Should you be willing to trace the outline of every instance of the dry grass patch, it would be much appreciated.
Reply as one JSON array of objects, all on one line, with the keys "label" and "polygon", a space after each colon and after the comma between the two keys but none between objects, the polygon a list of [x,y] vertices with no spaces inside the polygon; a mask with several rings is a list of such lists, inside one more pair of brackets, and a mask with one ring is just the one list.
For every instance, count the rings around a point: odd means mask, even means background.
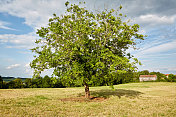
[{"label": "dry grass patch", "polygon": [[[84,94],[84,87],[78,88],[57,88],[49,89],[51,88],[25,89],[15,89],[9,90],[1,89],[0,92],[1,97],[0,98],[0,117],[13,116],[23,117],[26,116],[40,116],[45,117],[52,116],[50,117],[59,116],[70,116],[74,117],[87,116],[108,116],[131,117],[140,117],[142,116],[147,117],[151,116],[156,117],[160,116],[175,117],[176,115],[176,83],[166,83],[149,82],[145,83],[132,83],[119,85],[115,86],[115,90],[114,91],[105,86],[101,87],[92,87],[90,88],[92,96],[97,97],[104,100],[98,101],[79,101],[85,98],[79,97]],[[64,101],[67,99],[76,99],[72,101]],[[78,98],[82,98],[77,101]]]}]

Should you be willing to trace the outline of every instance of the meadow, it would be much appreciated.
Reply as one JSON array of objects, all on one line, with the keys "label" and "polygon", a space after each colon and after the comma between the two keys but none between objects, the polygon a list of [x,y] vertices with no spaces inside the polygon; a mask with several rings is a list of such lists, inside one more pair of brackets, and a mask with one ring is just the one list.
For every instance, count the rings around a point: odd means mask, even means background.
[{"label": "meadow", "polygon": [[66,88],[37,88],[15,89],[0,89],[0,116],[3,117],[22,117],[26,116],[47,117],[55,117],[59,116],[60,117],[65,116],[80,117],[84,116],[113,117],[117,116],[118,117],[176,117],[176,83],[162,82],[144,82],[142,83],[132,83],[116,85],[114,87],[115,89],[113,90],[107,86],[95,87],[90,87],[91,95],[94,97],[98,97],[97,99],[87,100],[83,100],[82,95],[84,95],[84,87]]}]

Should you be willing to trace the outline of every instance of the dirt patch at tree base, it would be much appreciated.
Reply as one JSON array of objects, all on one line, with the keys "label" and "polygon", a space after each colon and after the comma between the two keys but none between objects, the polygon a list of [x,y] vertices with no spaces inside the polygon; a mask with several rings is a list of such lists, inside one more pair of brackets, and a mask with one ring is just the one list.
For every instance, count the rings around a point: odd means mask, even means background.
[{"label": "dirt patch at tree base", "polygon": [[107,98],[101,97],[96,97],[90,96],[90,98],[86,98],[83,96],[79,97],[77,97],[67,98],[59,99],[64,102],[67,101],[81,102],[101,102],[107,100]]}]

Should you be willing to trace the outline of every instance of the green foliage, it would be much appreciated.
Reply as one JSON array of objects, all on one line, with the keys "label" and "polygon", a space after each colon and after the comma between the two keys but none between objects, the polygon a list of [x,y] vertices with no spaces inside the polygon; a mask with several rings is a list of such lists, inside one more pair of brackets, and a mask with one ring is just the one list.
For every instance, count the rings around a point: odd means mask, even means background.
[{"label": "green foliage", "polygon": [[150,72],[150,75],[157,75],[157,81],[165,81],[166,78],[165,74],[163,74],[159,72]]},{"label": "green foliage", "polygon": [[32,79],[32,83],[33,85],[34,83],[33,88],[42,88],[43,86],[42,81],[42,77],[38,77],[34,79]]},{"label": "green foliage", "polygon": [[[69,1],[65,3],[67,10],[66,14],[59,17],[53,14],[54,17],[49,19],[49,23],[47,27],[41,27],[41,29],[38,29],[37,33],[41,38],[36,41],[37,47],[31,50],[36,53],[35,59],[31,63],[31,67],[35,70],[34,74],[34,78],[39,77],[41,72],[47,69],[54,68],[53,75],[59,77],[65,85],[70,86],[74,84],[78,86],[84,85],[86,84],[90,85],[96,82],[100,85],[105,82],[108,85],[113,85],[113,83],[116,79],[119,74],[123,74],[127,71],[133,71],[137,68],[135,65],[140,62],[132,56],[128,56],[131,54],[126,53],[126,50],[136,45],[135,40],[138,39],[143,39],[144,35],[138,34],[139,28],[139,24],[130,25],[126,24],[129,22],[123,22],[122,19],[123,15],[116,16],[117,12],[113,9],[109,11],[106,10],[101,12],[96,13],[90,12],[84,8],[79,7],[79,5],[69,5]],[[119,9],[123,8],[121,5]],[[133,59],[133,62],[130,61]]]},{"label": "green foliage", "polygon": [[[151,73],[147,70],[142,70],[144,71],[139,71],[138,74],[141,75],[149,75]],[[150,75],[156,75],[154,74],[156,73],[152,74]]]},{"label": "green foliage", "polygon": [[176,82],[176,76],[173,74],[169,74],[167,81],[172,82]]},{"label": "green foliage", "polygon": [[[75,82],[69,83],[62,79],[54,77],[50,77],[46,75],[46,76],[33,79],[27,77],[23,83],[21,79],[17,79],[7,82],[2,82],[1,88],[5,89],[10,88],[8,89],[17,88],[56,88],[73,87],[78,87],[82,85],[79,85]],[[144,72],[149,70],[145,70],[143,71],[136,72],[128,71],[125,73],[121,74],[117,74],[114,76],[114,80],[111,83],[114,85],[127,83],[134,82],[139,82],[139,76],[142,75],[147,72]],[[176,76],[172,74],[169,75],[168,78],[163,74],[159,72],[149,72],[150,75],[157,75],[157,82],[176,82]],[[107,83],[106,79],[102,79],[98,77],[94,78],[93,76],[91,82],[89,86],[106,86],[107,84]],[[2,81],[1,79],[0,81]]]},{"label": "green foliage", "polygon": [[51,81],[50,77],[46,75],[43,79],[42,81],[43,87],[43,88],[47,88],[51,87]]},{"label": "green foliage", "polygon": [[14,81],[15,85],[14,83],[14,88],[23,88],[24,87],[23,84],[22,80],[19,78],[15,79]]},{"label": "green foliage", "polygon": [[24,87],[23,83],[21,79],[18,78],[14,80],[7,83],[6,84],[7,86],[5,87],[10,88],[23,88]]},{"label": "green foliage", "polygon": [[46,76],[43,77],[45,78],[39,77],[32,79],[29,78],[24,81],[25,87],[26,88],[60,88],[65,87],[61,81],[60,79],[56,79],[55,77],[50,77],[46,75]]},{"label": "green foliage", "polygon": [[3,87],[3,80],[1,76],[0,77],[0,89],[4,88]]},{"label": "green foliage", "polygon": [[32,88],[32,79],[28,78],[29,79],[25,79],[24,84],[25,82],[25,87],[28,88]]}]

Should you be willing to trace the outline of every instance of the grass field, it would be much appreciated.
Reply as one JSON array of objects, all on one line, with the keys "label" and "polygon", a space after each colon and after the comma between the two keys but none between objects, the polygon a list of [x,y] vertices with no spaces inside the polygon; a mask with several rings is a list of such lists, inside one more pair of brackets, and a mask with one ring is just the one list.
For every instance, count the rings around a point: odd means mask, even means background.
[{"label": "grass field", "polygon": [[86,116],[111,117],[142,117],[140,116],[149,117],[161,117],[159,116],[168,117],[176,117],[176,83],[160,82],[147,82],[143,83],[132,83],[126,84],[116,85],[114,91],[109,88],[104,86],[100,87],[90,87],[91,95],[93,96],[106,98],[105,100],[89,101],[64,101],[61,99],[70,98],[76,98],[79,96],[84,94],[84,87],[74,88],[45,88],[23,89],[0,89],[0,116],[3,117],[21,117],[26,116],[53,117],[57,116],[61,117],[63,116],[82,117]]}]

